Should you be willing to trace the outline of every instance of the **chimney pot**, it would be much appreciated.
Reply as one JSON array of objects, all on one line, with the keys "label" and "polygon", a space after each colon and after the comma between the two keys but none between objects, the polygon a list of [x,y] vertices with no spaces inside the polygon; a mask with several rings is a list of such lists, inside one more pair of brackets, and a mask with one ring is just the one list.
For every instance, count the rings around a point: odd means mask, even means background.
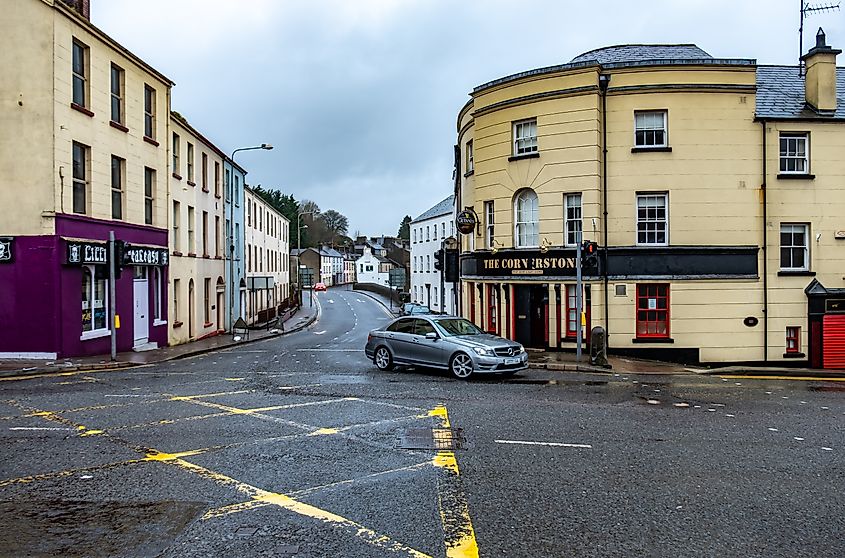
[{"label": "chimney pot", "polygon": [[819,27],[816,37],[816,47],[821,48],[826,46],[826,37],[823,28]]}]

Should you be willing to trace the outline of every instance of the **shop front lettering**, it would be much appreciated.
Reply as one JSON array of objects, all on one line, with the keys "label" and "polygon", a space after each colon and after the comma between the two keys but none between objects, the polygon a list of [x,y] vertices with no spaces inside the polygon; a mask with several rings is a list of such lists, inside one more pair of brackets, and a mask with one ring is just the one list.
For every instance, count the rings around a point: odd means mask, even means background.
[{"label": "shop front lettering", "polygon": [[536,271],[556,270],[557,269],[575,269],[576,265],[575,258],[559,257],[529,257],[527,258],[515,258],[487,259],[483,260],[483,266],[484,270]]},{"label": "shop front lettering", "polygon": [[99,263],[107,263],[107,251],[105,247],[101,246],[85,245],[84,248],[84,262]]}]

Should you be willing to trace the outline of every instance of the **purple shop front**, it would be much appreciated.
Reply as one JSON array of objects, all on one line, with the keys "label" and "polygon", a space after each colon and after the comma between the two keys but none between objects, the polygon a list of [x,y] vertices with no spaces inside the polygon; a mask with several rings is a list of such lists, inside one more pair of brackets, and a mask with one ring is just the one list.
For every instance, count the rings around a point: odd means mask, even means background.
[{"label": "purple shop front", "polygon": [[[117,347],[118,352],[167,344],[167,276],[168,266],[167,231],[163,229],[69,215],[56,215],[56,236],[20,236],[9,239],[10,261],[0,263],[0,355],[39,358],[58,358],[110,354],[110,306],[113,302],[118,316]],[[130,243],[121,277],[115,282],[115,301],[108,300],[108,240],[110,231],[115,232],[115,238]]]}]

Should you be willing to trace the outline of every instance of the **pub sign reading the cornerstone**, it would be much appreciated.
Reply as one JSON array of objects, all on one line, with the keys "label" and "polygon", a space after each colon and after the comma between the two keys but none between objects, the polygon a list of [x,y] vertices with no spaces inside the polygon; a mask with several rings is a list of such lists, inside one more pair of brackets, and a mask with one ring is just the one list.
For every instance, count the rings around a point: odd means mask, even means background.
[{"label": "pub sign reading the cornerstone", "polygon": [[557,277],[574,277],[576,273],[576,250],[550,250],[545,253],[538,250],[500,250],[496,254],[488,253],[479,253],[462,257],[462,274],[468,276],[534,276]]}]

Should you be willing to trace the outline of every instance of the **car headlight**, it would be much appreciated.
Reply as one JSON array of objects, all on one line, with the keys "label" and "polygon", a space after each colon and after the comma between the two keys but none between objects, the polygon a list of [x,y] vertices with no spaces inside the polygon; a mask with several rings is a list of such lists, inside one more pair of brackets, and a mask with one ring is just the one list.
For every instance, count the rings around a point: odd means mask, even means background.
[{"label": "car headlight", "polygon": [[477,354],[484,356],[493,356],[494,352],[490,349],[482,347],[475,347],[474,350]]}]

